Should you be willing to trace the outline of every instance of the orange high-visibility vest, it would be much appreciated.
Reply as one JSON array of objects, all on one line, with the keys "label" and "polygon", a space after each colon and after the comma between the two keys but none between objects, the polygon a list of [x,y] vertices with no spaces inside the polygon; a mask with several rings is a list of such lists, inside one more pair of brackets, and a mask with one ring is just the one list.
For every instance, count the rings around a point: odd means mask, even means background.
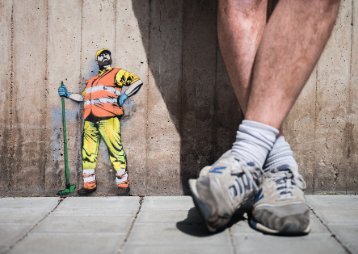
[{"label": "orange high-visibility vest", "polygon": [[100,74],[88,80],[83,94],[84,100],[84,120],[91,114],[97,117],[110,117],[119,116],[123,114],[123,109],[118,105],[117,100],[118,96],[120,96],[122,88],[117,85],[115,81],[116,75],[120,69],[118,68],[114,68],[107,71],[100,75]]}]

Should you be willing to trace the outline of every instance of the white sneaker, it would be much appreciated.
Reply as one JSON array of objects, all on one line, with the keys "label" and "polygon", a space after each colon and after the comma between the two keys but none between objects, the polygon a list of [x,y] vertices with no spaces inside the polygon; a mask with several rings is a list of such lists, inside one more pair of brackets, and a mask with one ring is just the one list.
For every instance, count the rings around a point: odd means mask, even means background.
[{"label": "white sneaker", "polygon": [[303,190],[304,190],[306,186],[302,177],[297,170],[292,170],[286,165],[285,165],[264,174],[264,178],[261,186],[262,190],[257,194],[256,201],[253,206],[252,217],[250,220],[250,225],[254,228],[263,232],[272,234],[289,235],[300,235],[309,233],[310,229],[309,208],[305,202]]},{"label": "white sneaker", "polygon": [[194,203],[196,207],[199,211],[203,218],[209,231],[214,232],[226,226],[236,211],[240,208],[247,205],[249,201],[253,198],[259,189],[259,185],[262,177],[263,171],[259,168],[254,166],[254,163],[246,163],[235,158],[230,150],[225,153],[211,166],[204,167],[197,180],[192,179],[188,181]]}]

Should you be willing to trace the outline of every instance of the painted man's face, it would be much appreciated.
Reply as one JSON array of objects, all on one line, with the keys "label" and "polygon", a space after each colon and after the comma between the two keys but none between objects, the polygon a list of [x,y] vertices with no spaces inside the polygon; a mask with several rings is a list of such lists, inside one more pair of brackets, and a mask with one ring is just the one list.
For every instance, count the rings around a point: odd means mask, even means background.
[{"label": "painted man's face", "polygon": [[111,55],[107,52],[105,52],[101,53],[97,58],[97,61],[100,68],[102,68],[106,66],[111,65],[112,63]]}]

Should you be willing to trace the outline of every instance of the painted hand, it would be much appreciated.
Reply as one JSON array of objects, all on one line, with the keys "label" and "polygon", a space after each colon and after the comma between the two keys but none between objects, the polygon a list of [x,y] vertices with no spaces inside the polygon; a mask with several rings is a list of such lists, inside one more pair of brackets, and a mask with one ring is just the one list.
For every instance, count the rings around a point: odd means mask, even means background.
[{"label": "painted hand", "polygon": [[58,93],[60,97],[64,97],[68,98],[69,97],[71,93],[66,90],[68,89],[64,86],[60,86],[58,89]]},{"label": "painted hand", "polygon": [[119,106],[123,106],[124,102],[127,100],[128,96],[129,95],[127,95],[124,93],[118,97],[117,102],[119,105]]}]

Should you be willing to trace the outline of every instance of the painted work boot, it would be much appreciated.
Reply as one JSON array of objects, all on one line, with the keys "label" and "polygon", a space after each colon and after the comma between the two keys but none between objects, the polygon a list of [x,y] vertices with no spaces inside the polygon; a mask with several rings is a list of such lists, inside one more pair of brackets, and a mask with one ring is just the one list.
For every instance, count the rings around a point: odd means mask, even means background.
[{"label": "painted work boot", "polygon": [[96,181],[95,170],[93,169],[84,169],[82,173],[83,177],[83,186],[82,188],[78,190],[78,195],[83,196],[87,196],[91,194],[96,191]]},{"label": "painted work boot", "polygon": [[265,173],[260,192],[256,196],[252,211],[252,217],[249,222],[252,227],[265,233],[283,235],[301,235],[308,234],[310,230],[309,208],[305,202],[303,190],[305,189],[306,185],[302,177],[297,170],[292,170],[286,165],[285,165]]},{"label": "painted work boot", "polygon": [[121,174],[118,172],[117,171],[116,178],[116,184],[119,189],[125,189],[129,188],[129,183],[128,174],[125,170],[125,172]]},{"label": "painted work boot", "polygon": [[246,163],[235,158],[230,149],[220,157],[213,165],[205,167],[200,174],[199,178],[195,180],[190,178],[189,185],[192,197],[196,207],[199,211],[209,231],[214,232],[223,229],[229,222],[235,212],[240,209],[246,206],[254,197],[259,188],[260,183],[263,173],[262,169],[255,167],[254,163]]},{"label": "painted work boot", "polygon": [[96,191],[96,187],[92,189],[87,189],[83,187],[84,188],[79,189],[77,193],[78,193],[79,196],[87,196],[91,194]]}]

